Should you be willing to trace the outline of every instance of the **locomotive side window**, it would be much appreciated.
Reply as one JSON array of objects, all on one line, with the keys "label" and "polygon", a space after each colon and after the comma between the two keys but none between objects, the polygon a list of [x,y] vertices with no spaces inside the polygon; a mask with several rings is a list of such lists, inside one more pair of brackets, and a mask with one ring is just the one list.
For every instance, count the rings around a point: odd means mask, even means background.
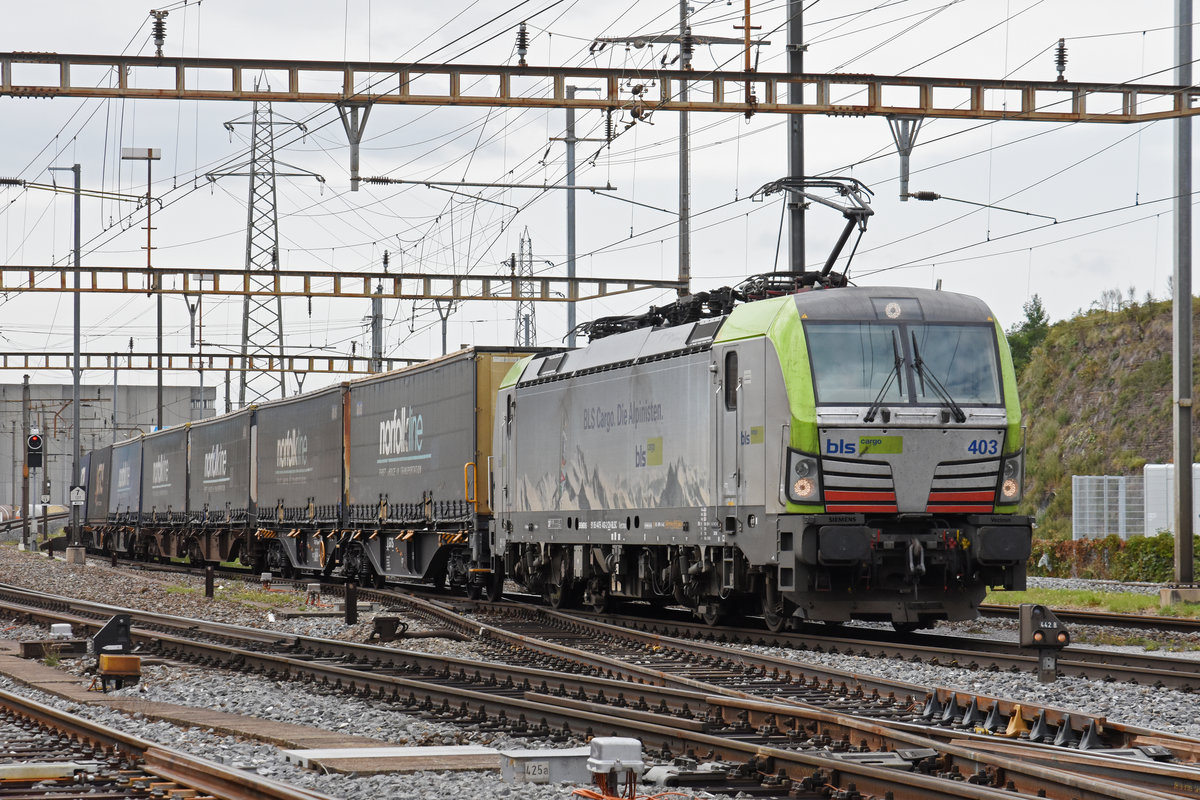
[{"label": "locomotive side window", "polygon": [[725,354],[724,373],[724,401],[726,410],[733,411],[737,409],[738,365],[737,351],[730,351]]}]

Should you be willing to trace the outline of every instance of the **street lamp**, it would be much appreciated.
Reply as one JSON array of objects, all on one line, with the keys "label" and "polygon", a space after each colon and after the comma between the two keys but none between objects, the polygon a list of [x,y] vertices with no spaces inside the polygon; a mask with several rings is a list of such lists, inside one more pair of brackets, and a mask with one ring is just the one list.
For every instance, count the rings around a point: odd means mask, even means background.
[{"label": "street lamp", "polygon": [[163,379],[162,364],[163,342],[163,302],[160,281],[152,272],[152,228],[151,223],[152,191],[151,175],[152,161],[161,159],[161,150],[156,148],[122,148],[121,160],[145,160],[147,164],[147,191],[146,195],[147,211],[147,273],[153,290],[157,295],[157,420],[156,425],[159,430],[163,427]]}]

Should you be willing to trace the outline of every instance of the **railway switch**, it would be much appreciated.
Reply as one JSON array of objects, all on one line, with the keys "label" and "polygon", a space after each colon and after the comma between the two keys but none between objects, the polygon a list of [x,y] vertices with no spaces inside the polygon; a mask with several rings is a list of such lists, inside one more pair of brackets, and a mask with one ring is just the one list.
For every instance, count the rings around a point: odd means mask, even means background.
[{"label": "railway switch", "polygon": [[1070,635],[1065,626],[1049,608],[1036,604],[1021,604],[1019,608],[1019,641],[1021,646],[1038,648],[1038,675],[1040,683],[1052,682],[1056,679],[1058,650],[1070,644]]}]

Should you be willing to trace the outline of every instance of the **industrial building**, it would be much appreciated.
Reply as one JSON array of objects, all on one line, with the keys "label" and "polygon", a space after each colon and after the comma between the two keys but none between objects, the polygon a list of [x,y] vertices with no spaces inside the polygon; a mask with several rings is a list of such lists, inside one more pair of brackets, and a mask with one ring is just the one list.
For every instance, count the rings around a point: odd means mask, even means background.
[{"label": "industrial building", "polygon": [[[118,386],[115,390],[116,403],[114,408],[114,385],[84,384],[80,386],[81,451],[87,450],[154,430],[157,416],[157,387],[153,385]],[[50,479],[50,503],[68,504],[73,439],[72,384],[37,384],[30,382],[29,425],[38,428],[44,437],[46,472]],[[0,384],[0,504],[19,506],[21,501],[21,468],[24,459],[25,435],[22,424],[22,383]],[[163,425],[169,427],[213,416],[216,394],[215,387],[163,386]],[[31,503],[41,502],[43,472],[31,476],[29,499]]]}]

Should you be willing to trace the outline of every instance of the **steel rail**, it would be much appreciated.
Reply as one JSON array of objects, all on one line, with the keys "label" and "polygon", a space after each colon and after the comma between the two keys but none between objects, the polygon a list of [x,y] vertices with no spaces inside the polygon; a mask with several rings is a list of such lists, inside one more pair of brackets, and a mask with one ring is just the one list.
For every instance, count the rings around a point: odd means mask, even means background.
[{"label": "steel rail", "polygon": [[[1175,631],[1186,633],[1200,633],[1200,618],[1116,613],[1081,609],[1062,609],[1055,607],[1054,614],[1067,625],[1090,625],[1129,628],[1140,628],[1162,632]],[[982,604],[979,609],[982,616],[1006,619],[1017,619],[1019,609],[1015,606],[991,604]]]},{"label": "steel rail", "polygon": [[[503,693],[447,688],[442,672],[432,677],[436,683],[378,674],[379,663],[345,667],[272,654],[236,652],[224,646],[187,641],[157,633],[138,633],[138,637],[169,656],[248,669],[290,679],[305,673],[335,687],[366,696],[399,698],[400,691],[409,690],[409,705],[416,705],[415,692],[427,695],[420,707],[435,712],[440,701],[442,715],[477,721],[481,715],[539,715],[542,730],[552,724],[569,731],[572,725],[586,724],[618,735],[661,736],[664,747],[687,748],[709,747],[727,757],[762,758],[765,754],[793,769],[831,769],[853,775],[860,789],[885,776],[895,784],[895,770],[886,770],[874,776],[866,763],[848,764],[829,754],[783,750],[777,752],[761,737],[730,742],[728,735],[706,732],[710,726],[671,718],[660,713],[614,708],[607,704],[537,695],[526,689],[506,698]],[[982,757],[958,743],[938,743],[928,738],[928,729],[905,734],[871,722],[807,708],[724,697],[711,701],[744,724],[775,727],[786,719],[807,729],[833,730],[849,740],[851,735],[882,748],[932,749],[939,755],[942,771],[952,768],[955,775],[967,770],[994,782],[1002,777],[1020,791],[1029,787],[1031,793],[1050,784],[1072,796],[1091,798],[1115,797],[1131,799],[1137,796],[1117,784],[1090,782],[1076,786],[1076,776],[1063,776],[1035,765],[1012,763],[1010,758],[987,754]],[[334,654],[348,643],[295,637],[313,646],[333,648],[328,654],[317,651],[317,658]],[[245,628],[208,623],[210,630],[226,629],[228,638],[239,637]],[[388,649],[358,646],[360,660],[365,649],[381,656]],[[163,625],[179,626],[179,618],[165,618]],[[675,693],[675,700],[689,696],[696,700],[700,695]],[[467,662],[477,670],[494,666]],[[622,683],[608,682],[610,692]],[[94,611],[98,604],[80,603]],[[467,704],[477,704],[479,711],[472,711]],[[548,672],[552,680],[562,673]]]},{"label": "steel rail", "polygon": [[73,737],[124,753],[137,760],[145,771],[182,786],[228,800],[331,800],[329,795],[265,778],[159,745],[93,721],[87,720],[10,692],[0,691],[0,704],[15,713],[34,722],[66,733]]}]

